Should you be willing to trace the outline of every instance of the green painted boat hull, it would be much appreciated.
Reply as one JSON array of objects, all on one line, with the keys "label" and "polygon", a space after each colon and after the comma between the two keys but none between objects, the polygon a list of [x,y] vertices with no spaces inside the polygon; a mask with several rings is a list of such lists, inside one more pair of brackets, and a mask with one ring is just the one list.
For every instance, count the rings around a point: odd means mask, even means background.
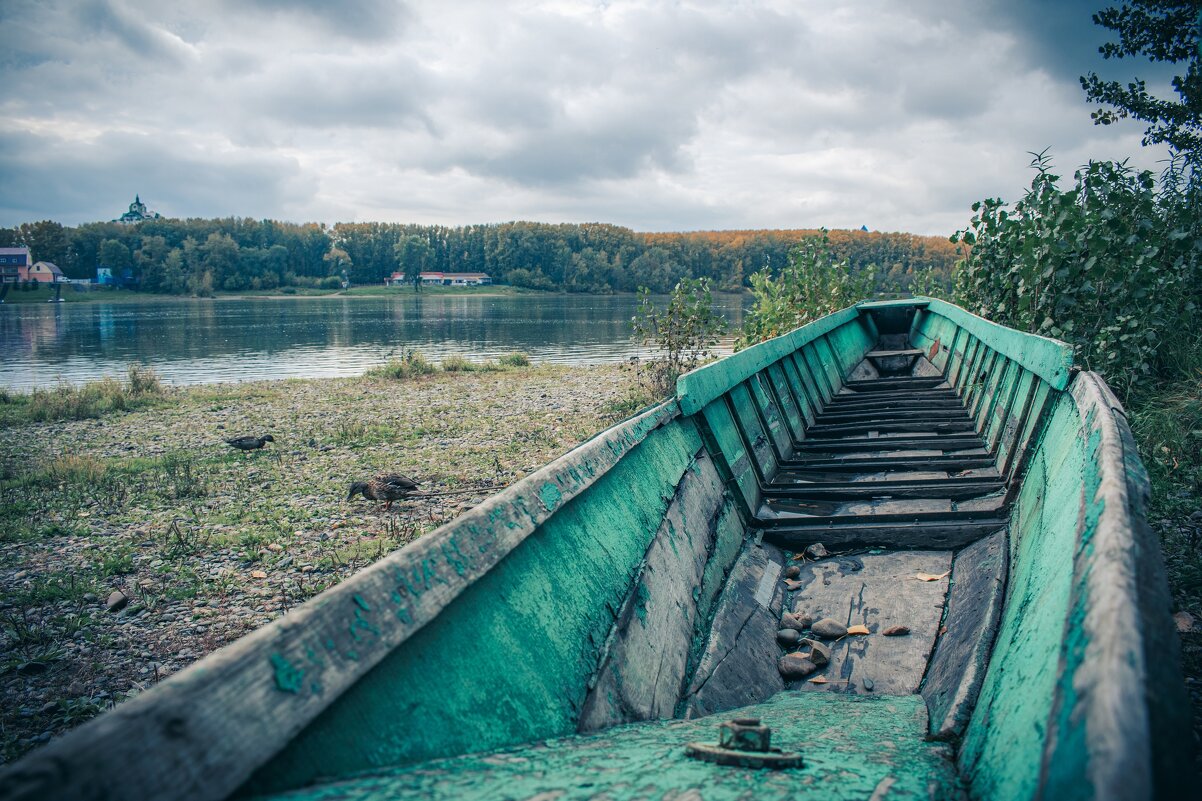
[{"label": "green painted boat hull", "polygon": [[[609,429],[457,519],[160,685],[32,754],[0,774],[0,798],[794,798],[811,792],[824,798],[1172,798],[1190,793],[1189,721],[1159,549],[1145,519],[1148,485],[1120,406],[1098,375],[1074,370],[1068,345],[997,326],[936,299],[859,304],[681,377],[675,397]],[[833,566],[826,585],[858,572],[889,588],[890,565],[947,564],[950,574],[906,593],[935,592],[930,655],[909,685],[881,673],[865,684],[858,643],[839,644],[837,686],[784,683],[776,669],[779,614],[807,591],[782,582],[783,567],[811,540],[843,545],[854,564]],[[984,447],[930,459],[968,498],[971,481],[996,481],[997,491],[980,501],[953,501],[942,518],[905,499],[903,482],[890,483],[890,500],[826,502],[820,494],[856,492],[838,476],[887,464],[890,456],[807,455],[855,429],[878,408],[894,408],[897,442],[919,442],[909,404],[894,388],[919,387],[964,417],[946,441],[975,436]],[[778,745],[800,749],[807,765],[786,771],[750,770],[688,760],[683,741],[716,738],[717,723],[741,710],[772,725]],[[852,507],[880,515],[839,517]],[[873,654],[894,646],[877,637]]]}]

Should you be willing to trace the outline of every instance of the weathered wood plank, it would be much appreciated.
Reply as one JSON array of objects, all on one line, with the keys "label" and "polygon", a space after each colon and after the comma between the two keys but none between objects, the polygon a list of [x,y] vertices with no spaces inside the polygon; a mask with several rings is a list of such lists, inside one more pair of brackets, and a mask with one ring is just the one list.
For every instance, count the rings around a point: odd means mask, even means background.
[{"label": "weathered wood plank", "polygon": [[688,718],[698,717],[761,701],[785,688],[776,666],[780,651],[774,638],[778,627],[784,590],[780,578],[784,564],[784,555],[775,547],[748,545],[734,566],[721,596],[711,629],[696,671],[682,700],[681,712]]},{"label": "weathered wood plank", "polygon": [[[942,575],[951,569],[951,551],[912,551],[830,558],[801,564],[800,589],[788,595],[787,606],[816,620],[830,617],[847,626],[865,624],[871,634],[848,636],[830,643],[831,655],[830,667],[820,672],[830,683],[815,684],[807,680],[795,683],[799,689],[856,694],[868,692],[863,681],[870,680],[874,694],[905,695],[917,692],[939,629],[949,583],[946,577],[931,582],[915,579],[918,574]],[[896,624],[910,628],[908,636],[886,637],[880,633]]]},{"label": "weathered wood plank", "polygon": [[952,584],[944,626],[945,632],[939,639],[923,683],[922,694],[928,704],[931,736],[942,739],[961,736],[968,724],[984,679],[990,653],[1000,620],[1004,598],[1008,556],[1005,531],[1000,531],[969,546],[956,555],[953,566]]},{"label": "weathered wood plank", "polygon": [[1067,387],[1073,362],[1072,347],[1060,341],[1022,332],[993,323],[944,301],[933,299],[925,299],[929,313],[942,315],[980,339],[986,340],[990,346],[1044,379],[1055,389],[1062,390]]},{"label": "weathered wood plank", "polygon": [[722,460],[740,492],[748,514],[760,504],[760,482],[752,456],[745,445],[725,397],[720,397],[704,408],[701,417],[705,420],[707,434],[712,437],[719,450],[714,456]]},{"label": "weathered wood plank", "polygon": [[712,550],[719,514],[725,505],[724,486],[712,462],[702,450],[681,481],[659,529],[644,558],[641,571],[616,620],[582,709],[578,731],[591,731],[626,722],[673,716],[681,692],[699,611],[696,589],[702,582]]},{"label": "weathered wood plank", "polygon": [[833,551],[857,548],[881,548],[893,550],[952,550],[962,548],[1004,527],[1006,520],[985,520],[943,524],[931,523],[903,524],[898,523],[854,524],[800,527],[796,528],[778,527],[762,529],[764,541],[789,550],[800,551],[815,543],[821,543]]}]

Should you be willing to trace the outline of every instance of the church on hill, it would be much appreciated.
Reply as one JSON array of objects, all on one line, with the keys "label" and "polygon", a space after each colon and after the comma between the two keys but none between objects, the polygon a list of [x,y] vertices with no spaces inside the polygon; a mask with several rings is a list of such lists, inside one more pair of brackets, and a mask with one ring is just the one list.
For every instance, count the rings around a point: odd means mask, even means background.
[{"label": "church on hill", "polygon": [[140,201],[140,196],[136,194],[134,202],[129,205],[128,211],[112,221],[125,224],[132,224],[150,220],[159,219],[161,215],[157,212],[150,212],[145,204]]}]

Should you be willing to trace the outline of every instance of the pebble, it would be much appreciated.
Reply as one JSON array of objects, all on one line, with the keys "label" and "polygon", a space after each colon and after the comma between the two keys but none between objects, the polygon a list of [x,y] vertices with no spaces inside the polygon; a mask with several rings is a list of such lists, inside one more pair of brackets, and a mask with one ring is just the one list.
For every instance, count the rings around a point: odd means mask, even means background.
[{"label": "pebble", "polygon": [[797,680],[802,679],[817,671],[817,666],[810,659],[797,654],[789,654],[778,660],[778,669],[782,677],[786,680]]},{"label": "pebble", "polygon": [[816,543],[811,545],[806,549],[805,554],[812,559],[821,559],[829,556],[829,552],[822,543]]},{"label": "pebble", "polygon": [[818,667],[823,667],[830,663],[831,650],[827,645],[812,639],[806,638],[799,641],[799,647],[810,649],[809,659]]},{"label": "pebble", "polygon": [[129,599],[125,594],[118,590],[114,590],[108,597],[106,601],[106,610],[112,612],[117,612],[125,608],[129,601]]},{"label": "pebble", "polygon": [[882,631],[882,635],[891,637],[909,635],[911,630],[907,626],[901,625],[895,625],[890,627],[889,627]]},{"label": "pebble", "polygon": [[94,603],[98,601],[98,597],[95,593],[87,592],[82,597],[84,601],[90,603]]},{"label": "pebble", "polygon": [[869,692],[872,692],[875,686],[873,680],[869,678],[865,678],[862,682],[864,689]]},{"label": "pebble", "polygon": [[813,623],[811,630],[814,634],[825,639],[833,639],[842,637],[847,634],[847,627],[832,618],[824,618]]},{"label": "pebble", "polygon": [[784,574],[787,579],[797,579],[801,573],[801,568],[796,565],[791,565],[785,570]]},{"label": "pebble", "polygon": [[791,629],[800,632],[808,630],[812,622],[812,617],[803,613],[792,613],[786,612],[782,617],[780,627],[783,629]]},{"label": "pebble", "polygon": [[776,637],[778,643],[785,647],[791,647],[796,645],[801,641],[800,632],[791,628],[782,628],[777,632]]}]

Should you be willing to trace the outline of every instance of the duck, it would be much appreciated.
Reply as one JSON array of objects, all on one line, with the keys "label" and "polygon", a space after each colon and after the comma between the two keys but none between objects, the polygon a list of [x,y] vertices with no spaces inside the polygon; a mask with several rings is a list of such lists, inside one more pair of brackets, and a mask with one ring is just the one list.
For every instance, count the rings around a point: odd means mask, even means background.
[{"label": "duck", "polygon": [[274,437],[270,434],[266,434],[258,437],[252,436],[243,436],[225,440],[226,443],[236,449],[243,451],[249,451],[263,448],[267,442],[274,442]]},{"label": "duck", "polygon": [[390,509],[393,502],[407,497],[419,488],[419,483],[404,475],[398,473],[380,475],[363,482],[355,482],[350,485],[347,501],[352,500],[357,493],[369,500],[386,501],[385,510]]}]

